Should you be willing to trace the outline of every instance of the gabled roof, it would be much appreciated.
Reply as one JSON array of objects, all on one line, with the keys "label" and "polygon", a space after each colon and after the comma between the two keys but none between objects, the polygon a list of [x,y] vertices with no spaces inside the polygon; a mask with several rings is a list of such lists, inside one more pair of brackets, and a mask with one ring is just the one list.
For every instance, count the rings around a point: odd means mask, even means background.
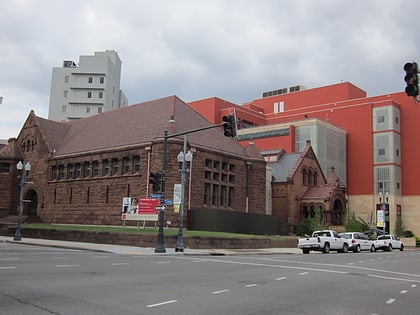
[{"label": "gabled roof", "polygon": [[[66,123],[59,123],[37,117],[39,127],[51,149],[55,149],[55,157],[60,156],[85,153],[102,150],[147,144],[154,140],[163,138],[165,129],[171,134],[211,126],[210,122],[192,109],[176,96],[171,96],[104,112],[100,114]],[[189,143],[199,147],[206,147],[212,150],[217,150],[235,155],[246,156],[245,149],[235,141],[223,135],[223,131],[219,128],[212,128],[205,131],[191,133],[187,135]]]},{"label": "gabled roof", "polygon": [[292,176],[297,164],[300,160],[302,153],[293,153],[289,154],[285,154],[281,156],[277,163],[274,163],[270,164],[272,170],[273,182],[286,182],[288,178]]},{"label": "gabled roof", "polygon": [[8,144],[0,148],[0,158],[3,159],[8,159],[19,160],[23,159],[23,155],[19,145],[18,146],[17,140],[16,138],[12,138],[8,140]]}]

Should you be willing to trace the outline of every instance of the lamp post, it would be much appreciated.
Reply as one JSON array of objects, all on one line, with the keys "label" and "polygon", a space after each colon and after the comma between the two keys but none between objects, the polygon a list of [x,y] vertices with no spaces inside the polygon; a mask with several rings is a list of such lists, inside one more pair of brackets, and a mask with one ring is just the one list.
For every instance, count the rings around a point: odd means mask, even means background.
[{"label": "lamp post", "polygon": [[[386,211],[387,207],[386,207],[388,200],[389,194],[388,192],[384,193],[385,192],[381,191],[379,193],[379,201],[381,205],[382,217],[383,222],[382,223],[383,231],[383,235],[385,235],[387,231],[386,230]],[[388,219],[389,221],[389,216]]]},{"label": "lamp post", "polygon": [[29,162],[25,162],[19,161],[16,166],[16,167],[18,171],[18,178],[20,178],[20,184],[19,182],[20,190],[19,198],[18,215],[18,222],[17,224],[15,233],[14,238],[15,241],[20,241],[21,239],[21,220],[23,208],[23,196],[24,186],[26,183],[27,172],[31,171],[31,166]]},{"label": "lamp post", "polygon": [[191,163],[193,156],[190,150],[187,151],[187,142],[186,135],[184,135],[184,142],[183,151],[180,151],[177,157],[178,162],[181,166],[180,172],[181,174],[181,200],[179,212],[179,225],[178,234],[175,251],[178,252],[184,252],[183,235],[183,221],[184,213],[185,193],[185,189],[186,175],[189,171],[187,168],[187,163]]}]

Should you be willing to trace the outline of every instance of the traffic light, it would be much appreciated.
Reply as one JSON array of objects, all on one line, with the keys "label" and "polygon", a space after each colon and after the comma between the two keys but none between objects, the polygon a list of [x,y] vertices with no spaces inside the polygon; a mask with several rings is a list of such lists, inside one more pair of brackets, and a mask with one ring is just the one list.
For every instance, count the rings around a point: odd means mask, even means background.
[{"label": "traffic light", "polygon": [[403,68],[406,73],[404,79],[407,85],[405,89],[407,96],[411,96],[415,97],[419,95],[419,89],[418,82],[419,84],[418,75],[418,67],[416,62],[409,62],[405,64]]},{"label": "traffic light", "polygon": [[228,137],[235,137],[236,135],[236,128],[235,119],[234,115],[226,115],[228,116],[223,116],[222,120],[223,120],[224,135]]},{"label": "traffic light", "polygon": [[157,172],[151,172],[150,174],[150,178],[149,183],[152,184],[152,192],[155,194],[159,192],[160,192],[161,188],[161,173]]}]

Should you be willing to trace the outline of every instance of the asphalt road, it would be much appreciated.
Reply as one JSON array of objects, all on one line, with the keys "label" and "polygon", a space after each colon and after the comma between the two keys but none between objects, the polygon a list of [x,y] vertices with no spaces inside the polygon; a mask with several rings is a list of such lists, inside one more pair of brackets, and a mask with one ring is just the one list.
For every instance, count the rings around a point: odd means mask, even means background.
[{"label": "asphalt road", "polygon": [[100,314],[118,315],[145,314],[174,315],[227,314],[231,315],[282,314],[418,314],[418,302],[420,298],[420,251],[332,254],[312,253],[308,255],[295,254],[215,256],[191,256],[127,255],[31,246],[20,244],[0,243],[0,314],[14,315],[19,314]]}]

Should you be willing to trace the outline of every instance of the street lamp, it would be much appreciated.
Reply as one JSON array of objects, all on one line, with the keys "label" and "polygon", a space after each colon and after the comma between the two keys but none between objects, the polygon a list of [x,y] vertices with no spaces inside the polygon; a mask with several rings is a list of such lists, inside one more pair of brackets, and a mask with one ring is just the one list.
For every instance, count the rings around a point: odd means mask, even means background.
[{"label": "street lamp", "polygon": [[[385,235],[387,231],[386,230],[386,213],[389,194],[388,192],[384,193],[382,192],[384,191],[380,191],[379,194],[379,201],[381,205],[382,217],[383,222],[382,223],[383,231],[383,235]],[[388,221],[389,219],[389,212],[388,214]]]},{"label": "street lamp", "polygon": [[14,238],[15,241],[20,241],[21,239],[21,220],[23,208],[23,196],[24,186],[26,183],[27,172],[31,171],[31,166],[29,162],[25,162],[19,161],[16,166],[16,167],[18,171],[18,178],[20,178],[20,184],[19,182],[20,190],[19,200],[18,213],[18,222],[17,224],[15,233]]},{"label": "street lamp", "polygon": [[184,252],[183,235],[183,226],[184,208],[185,192],[185,188],[186,176],[189,171],[187,168],[187,162],[188,164],[193,160],[193,155],[189,149],[187,153],[187,144],[186,135],[184,135],[184,144],[183,151],[180,151],[177,157],[177,159],[181,167],[180,171],[181,175],[181,200],[179,212],[179,225],[178,234],[175,251],[178,252]]}]

